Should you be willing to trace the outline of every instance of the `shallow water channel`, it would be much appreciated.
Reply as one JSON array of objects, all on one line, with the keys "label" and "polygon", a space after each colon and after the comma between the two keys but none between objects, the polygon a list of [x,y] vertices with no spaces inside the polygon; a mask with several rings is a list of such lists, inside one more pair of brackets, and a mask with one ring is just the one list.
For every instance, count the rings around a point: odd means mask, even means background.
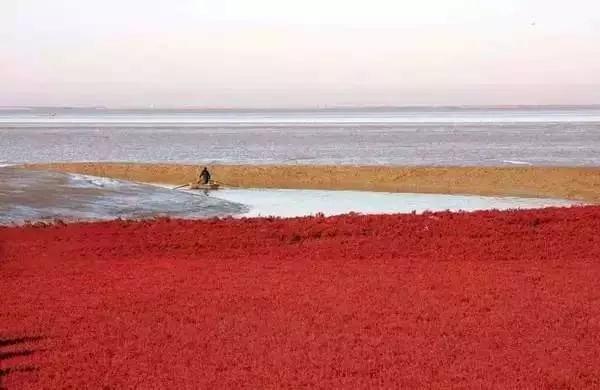
[{"label": "shallow water channel", "polygon": [[0,224],[7,225],[34,221],[60,219],[66,221],[82,221],[107,220],[119,218],[138,219],[165,216],[194,219],[226,216],[243,217],[275,216],[282,217],[296,217],[322,213],[328,216],[353,212],[369,214],[384,213],[401,213],[450,210],[455,211],[461,210],[468,211],[492,209],[540,208],[550,206],[568,206],[576,203],[568,200],[525,198],[430,194],[278,189],[222,189],[208,193],[188,190],[173,190],[171,186],[153,185],[75,174],[26,170],[14,167],[2,167],[0,171]]}]

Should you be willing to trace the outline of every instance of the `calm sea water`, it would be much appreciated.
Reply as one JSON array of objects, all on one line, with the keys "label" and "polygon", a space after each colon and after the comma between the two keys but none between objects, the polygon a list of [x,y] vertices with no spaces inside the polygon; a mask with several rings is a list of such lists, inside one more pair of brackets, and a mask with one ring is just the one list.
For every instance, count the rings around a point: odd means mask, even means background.
[{"label": "calm sea water", "polygon": [[12,167],[1,167],[0,172],[0,225],[20,224],[26,221],[34,221],[59,219],[66,221],[108,220],[117,218],[140,219],[163,216],[193,218],[219,217],[249,212],[248,208],[242,204],[207,196],[200,193],[177,191],[142,184],[91,176],[41,171],[35,171]]},{"label": "calm sea water", "polygon": [[363,164],[424,165],[499,165],[522,164],[551,165],[600,165],[600,107],[421,108],[370,109],[278,110],[121,110],[87,109],[0,109],[0,164],[28,162],[70,161],[117,161],[206,163]]}]

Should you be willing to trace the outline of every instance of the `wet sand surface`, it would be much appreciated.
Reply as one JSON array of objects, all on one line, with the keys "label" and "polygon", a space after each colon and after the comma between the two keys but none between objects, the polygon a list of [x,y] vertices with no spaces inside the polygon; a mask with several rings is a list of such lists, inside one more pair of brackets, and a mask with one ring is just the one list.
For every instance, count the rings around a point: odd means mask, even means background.
[{"label": "wet sand surface", "polygon": [[[403,167],[383,166],[313,166],[291,165],[215,165],[210,167],[214,179],[228,186],[251,188],[314,189],[425,193],[464,194],[491,196],[539,197],[568,199],[596,203],[600,202],[600,168],[564,167]],[[28,164],[29,168],[93,175],[140,182],[180,185],[195,180],[199,171],[199,165],[179,164],[107,163],[52,163],[48,164]]]}]

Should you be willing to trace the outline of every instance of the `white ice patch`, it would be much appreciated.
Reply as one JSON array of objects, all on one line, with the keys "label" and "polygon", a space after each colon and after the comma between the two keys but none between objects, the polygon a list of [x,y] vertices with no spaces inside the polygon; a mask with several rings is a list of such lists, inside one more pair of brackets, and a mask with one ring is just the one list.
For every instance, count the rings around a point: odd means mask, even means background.
[{"label": "white ice patch", "polygon": [[366,214],[410,213],[414,212],[421,213],[427,211],[471,211],[491,209],[499,210],[540,208],[554,206],[570,206],[578,203],[567,200],[507,197],[493,197],[457,195],[371,192],[353,191],[295,190],[273,189],[224,189],[209,193],[214,197],[247,205],[251,209],[248,213],[241,215],[248,217],[268,216],[295,217],[319,214],[336,215],[354,212]]}]

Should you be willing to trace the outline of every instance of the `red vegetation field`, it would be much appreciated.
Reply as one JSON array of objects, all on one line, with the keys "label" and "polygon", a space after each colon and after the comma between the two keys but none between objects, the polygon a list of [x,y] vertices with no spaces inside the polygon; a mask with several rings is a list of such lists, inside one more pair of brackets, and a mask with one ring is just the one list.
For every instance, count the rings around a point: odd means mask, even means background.
[{"label": "red vegetation field", "polygon": [[287,387],[488,388],[599,388],[600,384],[600,212],[599,206],[535,211],[381,216],[348,216],[325,218],[190,221],[118,222],[0,229],[0,381],[7,388],[275,388]]}]

